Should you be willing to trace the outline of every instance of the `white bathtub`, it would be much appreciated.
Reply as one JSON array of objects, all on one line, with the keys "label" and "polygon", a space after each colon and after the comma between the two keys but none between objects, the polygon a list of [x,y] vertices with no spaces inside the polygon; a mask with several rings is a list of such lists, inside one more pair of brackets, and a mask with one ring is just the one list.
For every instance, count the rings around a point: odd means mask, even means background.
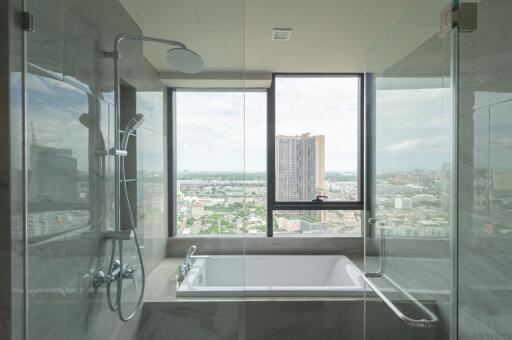
[{"label": "white bathtub", "polygon": [[251,297],[274,296],[311,296],[315,297],[330,296],[348,296],[361,295],[363,291],[363,282],[361,278],[361,272],[346,256],[314,255],[220,255],[216,256],[196,256],[191,270],[177,289],[177,297]]}]

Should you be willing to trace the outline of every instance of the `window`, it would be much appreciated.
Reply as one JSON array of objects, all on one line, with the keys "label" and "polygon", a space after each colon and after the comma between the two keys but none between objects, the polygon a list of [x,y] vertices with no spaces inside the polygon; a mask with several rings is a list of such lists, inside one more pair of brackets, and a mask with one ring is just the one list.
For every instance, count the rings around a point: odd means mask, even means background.
[{"label": "window", "polygon": [[361,168],[362,164],[362,75],[298,75],[278,74],[273,76],[272,87],[267,90],[253,90],[247,91],[219,89],[201,90],[172,89],[173,118],[171,122],[171,141],[173,176],[170,180],[171,191],[174,195],[170,210],[174,220],[171,235],[275,235],[310,235],[361,236],[362,184]]},{"label": "window", "polygon": [[213,90],[176,90],[174,96],[175,105],[176,181],[175,223],[177,235],[226,234],[257,234],[266,232],[266,105],[267,95],[265,91]]},{"label": "window", "polygon": [[268,149],[274,153],[269,155],[269,201],[268,208],[274,228],[268,230],[269,237],[275,233],[296,234],[312,234],[361,235],[362,186],[361,170],[362,158],[362,75],[296,75],[282,74],[274,76],[273,85],[270,93],[272,106],[269,115],[269,143],[274,143]]},{"label": "window", "polygon": [[360,210],[277,210],[273,212],[273,219],[274,233],[277,235],[296,235],[300,234],[305,235],[326,235],[361,236],[361,217],[362,215]]}]

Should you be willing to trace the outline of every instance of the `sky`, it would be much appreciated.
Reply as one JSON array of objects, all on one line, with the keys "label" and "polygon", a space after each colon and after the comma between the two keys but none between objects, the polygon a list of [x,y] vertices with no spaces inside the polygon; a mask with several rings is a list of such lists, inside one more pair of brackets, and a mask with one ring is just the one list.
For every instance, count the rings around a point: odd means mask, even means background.
[{"label": "sky", "polygon": [[377,156],[376,169],[377,173],[420,169],[427,170],[440,170],[443,163],[451,162],[452,140],[452,93],[450,88],[430,88],[422,89],[378,90],[376,96],[377,118],[375,122],[376,127],[375,150]]},{"label": "sky", "polygon": [[[266,170],[266,92],[238,92],[178,91],[177,96],[177,143],[178,171],[244,171],[253,172]],[[325,135],[326,171],[357,171],[357,162],[358,83],[358,78],[299,78],[283,77],[276,80],[276,134],[295,135],[309,132],[313,135]]]},{"label": "sky", "polygon": [[[178,91],[177,96],[177,145],[178,171],[266,171],[266,92],[194,92]],[[430,88],[426,89],[378,89],[376,96],[377,118],[376,125],[377,172],[407,171],[416,169],[439,170],[444,162],[451,162],[452,124],[452,93],[450,88]],[[350,83],[354,79],[315,79],[279,78],[277,84],[276,133],[287,135],[306,133],[326,135],[326,171],[354,171],[357,151],[357,87]],[[87,93],[67,83],[50,78],[29,75],[30,95],[28,99],[28,109],[30,113],[30,133],[33,125],[38,144],[58,148],[71,149],[80,171],[88,171],[88,129],[80,123],[79,117],[90,110]],[[161,116],[150,114],[162,110],[163,93],[141,92],[137,99],[139,112],[143,112],[147,118],[140,130],[141,162],[144,171],[163,172],[161,155],[164,151]],[[103,101],[101,106],[104,139],[108,138],[108,114],[112,112],[110,105]],[[502,123],[493,123],[493,131],[501,130]],[[62,131],[74,131],[63,139]],[[477,102],[485,101],[485,96],[479,95]],[[154,137],[143,138],[146,134]]]}]

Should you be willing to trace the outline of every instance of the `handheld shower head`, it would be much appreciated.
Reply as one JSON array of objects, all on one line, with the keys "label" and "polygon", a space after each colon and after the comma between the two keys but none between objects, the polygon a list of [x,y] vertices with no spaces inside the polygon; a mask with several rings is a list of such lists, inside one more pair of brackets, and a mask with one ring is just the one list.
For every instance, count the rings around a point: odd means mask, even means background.
[{"label": "handheld shower head", "polygon": [[123,138],[121,144],[121,149],[126,150],[127,145],[130,134],[137,129],[142,125],[146,117],[142,114],[138,113],[133,116],[129,121],[125,129],[124,130]]},{"label": "handheld shower head", "polygon": [[145,120],[145,116],[143,114],[139,113],[133,116],[128,123],[127,126],[126,130],[130,130],[130,132],[137,129],[142,125]]},{"label": "handheld shower head", "polygon": [[184,47],[177,47],[171,49],[167,51],[167,59],[170,66],[180,72],[192,74],[198,73],[204,70],[204,61],[201,56],[197,53],[191,50]]}]

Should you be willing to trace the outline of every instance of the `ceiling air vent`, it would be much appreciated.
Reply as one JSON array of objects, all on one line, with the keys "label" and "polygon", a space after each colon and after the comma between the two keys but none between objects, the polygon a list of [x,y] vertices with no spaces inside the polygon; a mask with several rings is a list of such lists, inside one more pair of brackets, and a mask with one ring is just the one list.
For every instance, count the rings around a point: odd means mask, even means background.
[{"label": "ceiling air vent", "polygon": [[272,32],[272,40],[286,41],[289,40],[292,33],[292,29],[288,28],[274,28]]}]

